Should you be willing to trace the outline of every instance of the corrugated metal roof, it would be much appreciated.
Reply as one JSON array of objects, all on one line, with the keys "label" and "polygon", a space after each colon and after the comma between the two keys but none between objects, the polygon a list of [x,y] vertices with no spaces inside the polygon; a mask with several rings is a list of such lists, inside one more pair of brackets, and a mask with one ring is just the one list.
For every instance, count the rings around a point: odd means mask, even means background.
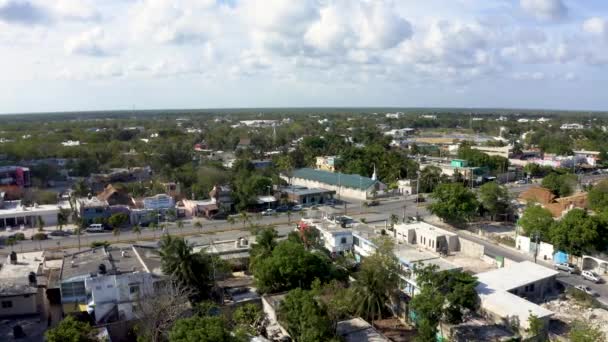
[{"label": "corrugated metal roof", "polygon": [[340,186],[345,187],[362,190],[366,190],[378,182],[370,178],[357,175],[339,173],[313,169],[309,168],[303,168],[294,171],[293,176],[295,178],[300,178],[336,186]]}]

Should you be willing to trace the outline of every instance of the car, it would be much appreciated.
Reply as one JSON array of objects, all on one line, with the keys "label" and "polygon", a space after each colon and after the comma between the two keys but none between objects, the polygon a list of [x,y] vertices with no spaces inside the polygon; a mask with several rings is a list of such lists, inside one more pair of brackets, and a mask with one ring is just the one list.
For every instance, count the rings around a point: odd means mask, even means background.
[{"label": "car", "polygon": [[525,179],[521,179],[521,180],[516,181],[516,184],[527,184],[527,181]]},{"label": "car", "polygon": [[574,288],[587,294],[594,297],[598,296],[598,293],[592,289],[588,286],[582,285],[576,285]]},{"label": "car", "polygon": [[289,206],[285,205],[281,205],[283,206],[279,206],[275,209],[276,211],[277,212],[285,212],[289,211]]},{"label": "car", "polygon": [[599,283],[601,282],[601,278],[595,272],[591,271],[583,271],[581,274],[582,277],[587,280],[595,283]]},{"label": "car", "polygon": [[271,216],[275,214],[277,212],[273,209],[267,209],[262,212],[263,217],[264,216]]},{"label": "car", "polygon": [[70,234],[69,232],[61,230],[57,230],[50,232],[49,235],[54,236],[69,236]]},{"label": "car", "polygon": [[575,265],[568,263],[558,263],[554,265],[554,267],[555,269],[567,272],[570,274],[577,273],[577,268]]},{"label": "car", "polygon": [[299,211],[303,210],[303,206],[301,205],[294,205],[291,209],[291,211]]},{"label": "car", "polygon": [[377,206],[381,203],[380,202],[376,200],[372,200],[372,201],[367,202],[367,206],[370,207]]},{"label": "car", "polygon": [[101,224],[90,224],[86,230],[88,232],[103,232],[104,230],[104,226]]}]

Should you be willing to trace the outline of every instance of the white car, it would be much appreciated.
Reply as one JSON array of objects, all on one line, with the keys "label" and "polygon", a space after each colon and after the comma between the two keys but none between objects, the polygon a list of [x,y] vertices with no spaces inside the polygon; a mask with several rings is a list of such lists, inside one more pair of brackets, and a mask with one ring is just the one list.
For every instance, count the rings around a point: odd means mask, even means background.
[{"label": "white car", "polygon": [[267,209],[262,212],[263,217],[264,216],[271,216],[275,214],[277,212],[273,209]]},{"label": "white car", "polygon": [[574,288],[587,294],[594,297],[599,295],[598,294],[598,293],[589,287],[584,285],[578,285],[574,287]]},{"label": "white car", "polygon": [[599,283],[601,280],[601,278],[595,272],[591,271],[583,271],[581,274],[582,277],[587,280],[591,281],[595,283]]}]

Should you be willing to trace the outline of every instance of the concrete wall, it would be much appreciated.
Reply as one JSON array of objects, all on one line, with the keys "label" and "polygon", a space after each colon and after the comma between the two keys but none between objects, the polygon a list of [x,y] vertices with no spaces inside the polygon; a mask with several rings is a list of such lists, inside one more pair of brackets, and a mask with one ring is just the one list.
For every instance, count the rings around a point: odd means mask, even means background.
[{"label": "concrete wall", "polygon": [[[535,251],[535,245],[529,237],[518,235],[516,239],[516,248],[521,251],[525,253],[530,255],[534,255]],[[553,260],[553,256],[555,252],[553,245],[545,242],[540,242],[538,246],[537,258],[540,260],[551,261]]]},{"label": "concrete wall", "polygon": [[361,191],[363,190],[349,188],[342,186],[341,187],[332,185],[310,180],[298,178],[293,177],[289,179],[291,185],[302,186],[309,188],[319,188],[323,189],[336,191],[336,195],[335,197],[339,198],[343,197],[361,200],[366,200],[368,197],[368,193],[371,193],[371,188],[367,191]]},{"label": "concrete wall", "polygon": [[0,302],[12,302],[12,307],[8,308],[3,308],[0,304],[0,317],[8,317],[22,315],[34,314],[38,313],[37,298],[37,294],[31,294],[27,295],[11,296],[6,296],[0,297]]},{"label": "concrete wall", "polygon": [[473,258],[481,258],[483,257],[485,252],[485,248],[483,245],[464,239],[459,239],[460,253],[465,256]]}]

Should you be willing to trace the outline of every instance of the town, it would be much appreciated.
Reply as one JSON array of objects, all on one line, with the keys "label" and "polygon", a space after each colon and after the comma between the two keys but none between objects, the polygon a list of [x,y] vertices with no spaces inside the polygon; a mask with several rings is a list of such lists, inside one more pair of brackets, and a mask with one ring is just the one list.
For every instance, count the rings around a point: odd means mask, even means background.
[{"label": "town", "polygon": [[321,110],[217,110],[62,113],[5,116],[0,134],[0,303],[0,340],[8,341],[406,341],[604,341],[608,332],[608,152],[608,116],[583,117],[574,112],[344,109]]}]

